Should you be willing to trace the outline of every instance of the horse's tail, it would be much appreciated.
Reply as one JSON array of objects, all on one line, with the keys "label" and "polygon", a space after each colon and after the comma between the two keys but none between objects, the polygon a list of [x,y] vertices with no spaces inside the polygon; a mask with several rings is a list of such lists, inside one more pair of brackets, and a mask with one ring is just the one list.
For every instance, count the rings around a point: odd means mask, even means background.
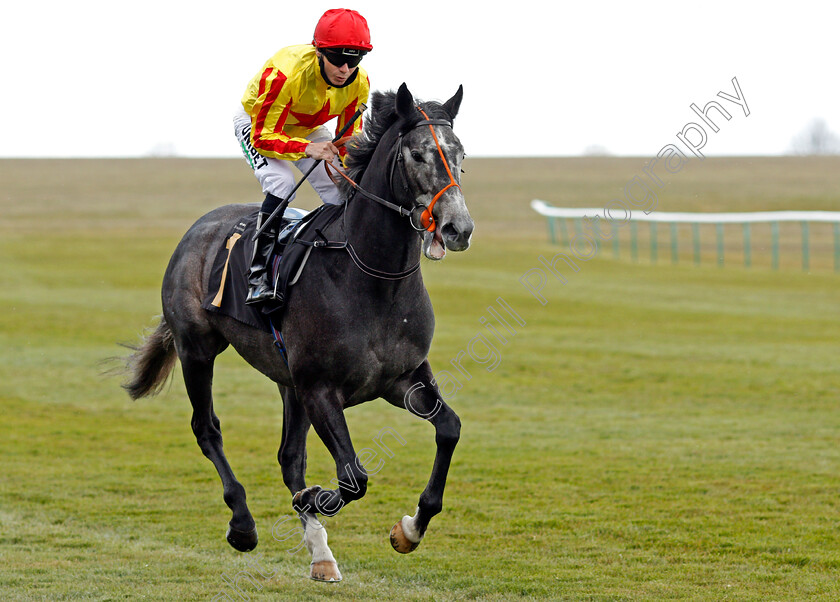
[{"label": "horse's tail", "polygon": [[160,322],[155,330],[143,339],[139,346],[130,346],[135,351],[126,359],[126,368],[129,373],[129,380],[122,385],[133,400],[149,395],[155,395],[161,391],[174,367],[177,358],[171,329],[162,316]]}]

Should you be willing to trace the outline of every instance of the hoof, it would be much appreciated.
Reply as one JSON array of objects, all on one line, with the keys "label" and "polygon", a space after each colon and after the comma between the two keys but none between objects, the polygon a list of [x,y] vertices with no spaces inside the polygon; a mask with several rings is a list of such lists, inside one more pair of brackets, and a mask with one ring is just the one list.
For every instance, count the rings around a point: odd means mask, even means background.
[{"label": "hoof", "polygon": [[229,544],[235,549],[242,552],[250,552],[257,546],[258,540],[256,527],[249,531],[240,531],[229,525],[226,535],[226,538]]},{"label": "hoof", "polygon": [[398,553],[407,554],[413,551],[418,547],[420,542],[411,542],[406,536],[403,530],[402,521],[398,521],[391,530],[390,535],[390,541],[392,546]]},{"label": "hoof", "polygon": [[299,513],[313,513],[317,511],[314,505],[315,497],[322,489],[321,487],[316,485],[299,491],[293,495],[292,505],[294,510]]},{"label": "hoof", "polygon": [[325,582],[338,582],[342,580],[342,576],[337,566],[337,563],[333,561],[320,561],[311,563],[310,579]]}]

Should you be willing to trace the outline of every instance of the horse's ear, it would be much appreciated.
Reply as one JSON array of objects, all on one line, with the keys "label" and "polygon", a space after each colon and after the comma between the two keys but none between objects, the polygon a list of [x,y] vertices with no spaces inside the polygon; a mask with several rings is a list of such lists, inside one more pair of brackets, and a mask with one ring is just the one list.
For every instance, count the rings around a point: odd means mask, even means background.
[{"label": "horse's ear", "polygon": [[443,107],[448,113],[453,120],[457,116],[463,96],[463,86],[461,85],[458,89],[454,96],[444,103]]},{"label": "horse's ear", "polygon": [[397,114],[404,118],[409,118],[415,111],[415,102],[412,94],[404,82],[399,88],[396,97],[396,108]]}]

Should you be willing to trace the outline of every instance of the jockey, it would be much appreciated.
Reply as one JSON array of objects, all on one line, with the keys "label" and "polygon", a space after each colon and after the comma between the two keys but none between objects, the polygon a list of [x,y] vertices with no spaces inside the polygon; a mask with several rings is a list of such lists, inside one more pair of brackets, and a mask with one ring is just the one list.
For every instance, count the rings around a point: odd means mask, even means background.
[{"label": "jockey", "polygon": [[[325,12],[316,26],[312,43],[283,48],[270,58],[249,84],[234,119],[236,137],[265,194],[257,222],[258,228],[296,185],[291,163],[304,173],[318,160],[333,161],[344,156],[345,151],[336,147],[325,123],[337,117],[336,133],[350,120],[361,103],[368,102],[369,80],[366,71],[358,63],[372,47],[367,22],[358,12],[347,9],[332,9]],[[278,230],[273,223],[262,232],[255,244],[248,277],[250,289],[245,303],[260,302],[273,296],[268,266]],[[339,204],[343,202],[337,187],[324,169],[315,169],[307,179],[324,203]],[[359,118],[348,135],[360,131],[362,124]]]}]

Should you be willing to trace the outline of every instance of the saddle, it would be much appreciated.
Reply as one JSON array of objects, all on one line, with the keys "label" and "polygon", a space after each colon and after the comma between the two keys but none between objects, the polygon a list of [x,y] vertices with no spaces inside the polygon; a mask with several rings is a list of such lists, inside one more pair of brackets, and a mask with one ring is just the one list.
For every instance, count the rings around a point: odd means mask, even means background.
[{"label": "saddle", "polygon": [[275,325],[279,324],[292,287],[300,279],[312,249],[317,246],[326,246],[326,239],[321,232],[341,214],[344,205],[331,205],[325,204],[310,212],[287,207],[280,224],[277,244],[271,262],[272,280],[276,298],[253,306],[244,304],[248,289],[247,276],[254,245],[253,238],[256,228],[258,209],[233,224],[216,254],[206,294],[202,306],[205,310],[229,316],[245,324],[276,335]]}]

